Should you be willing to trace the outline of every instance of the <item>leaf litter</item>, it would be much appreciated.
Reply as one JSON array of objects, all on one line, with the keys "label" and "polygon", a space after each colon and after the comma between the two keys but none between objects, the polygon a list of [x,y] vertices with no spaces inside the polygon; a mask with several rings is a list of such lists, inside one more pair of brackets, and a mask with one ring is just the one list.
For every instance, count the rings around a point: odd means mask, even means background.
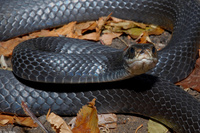
[{"label": "leaf litter", "polygon": [[[82,23],[72,22],[60,28],[55,28],[51,30],[43,30],[36,32],[30,34],[26,36],[18,37],[8,40],[9,41],[0,42],[0,52],[2,56],[0,61],[4,63],[3,56],[9,57],[12,56],[12,52],[15,46],[24,41],[30,39],[38,37],[59,36],[63,36],[73,38],[83,39],[87,40],[100,41],[105,45],[110,45],[114,38],[119,38],[122,34],[127,34],[129,38],[136,39],[135,42],[140,43],[146,43],[151,42],[149,35],[161,35],[164,31],[163,29],[157,26],[153,25],[148,25],[127,20],[123,20],[118,18],[111,17],[111,13],[108,17],[102,17],[97,21],[90,21]],[[83,107],[79,112],[77,118],[74,119],[73,129],[67,125],[61,117],[53,113],[47,115],[47,119],[51,124],[56,133],[66,132],[68,133],[75,132],[92,132],[97,133],[95,132],[100,132],[98,124],[98,120],[102,117],[97,115],[96,107],[94,106],[95,100],[93,101]],[[2,126],[8,124],[12,124],[16,123],[20,125],[32,127],[37,127],[36,120],[32,121],[31,117],[21,117],[13,116],[2,114],[0,117],[0,125]],[[198,60],[195,69],[191,75],[184,81],[182,81],[176,84],[186,87],[191,86],[198,91],[200,91],[199,77],[198,76],[200,72],[199,65],[200,67],[200,60]],[[103,129],[112,128],[116,128],[116,116],[107,116],[104,118],[111,119],[111,126],[105,125],[110,123],[105,119],[102,121],[107,124],[100,124],[100,127],[106,127]]]}]

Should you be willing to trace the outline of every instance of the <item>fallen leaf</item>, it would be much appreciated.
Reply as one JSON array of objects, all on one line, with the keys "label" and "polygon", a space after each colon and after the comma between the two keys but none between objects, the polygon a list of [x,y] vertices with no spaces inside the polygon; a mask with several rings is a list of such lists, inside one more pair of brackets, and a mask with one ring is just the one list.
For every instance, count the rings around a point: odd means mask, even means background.
[{"label": "fallen leaf", "polygon": [[125,21],[125,20],[111,16],[112,21],[118,23],[118,22],[122,22]]},{"label": "fallen leaf", "polygon": [[102,40],[105,45],[110,45],[111,44],[113,39],[118,37],[122,35],[122,33],[105,33],[107,34],[103,34],[100,38],[100,40]]},{"label": "fallen leaf", "polygon": [[150,119],[148,122],[148,133],[167,133],[168,129],[164,126],[161,124]]},{"label": "fallen leaf", "polygon": [[13,124],[14,122],[14,117],[9,115],[2,115],[1,113],[0,118],[0,124],[1,126],[5,126],[7,124]]},{"label": "fallen leaf", "polygon": [[78,38],[80,39],[91,40],[95,41],[99,41],[100,35],[100,34],[96,32],[92,32],[92,33],[87,34],[80,37]]},{"label": "fallen leaf", "polygon": [[197,59],[196,63],[195,68],[191,74],[185,79],[175,84],[178,85],[179,85],[183,87],[184,88],[191,88],[199,92],[200,92],[200,77],[199,79],[200,75],[199,77],[200,73],[200,58],[198,59]]},{"label": "fallen leaf", "polygon": [[56,133],[72,133],[71,129],[70,128],[61,117],[53,113],[51,113],[51,114],[46,116],[47,121],[51,124],[53,131],[54,129]]},{"label": "fallen leaf", "polygon": [[139,36],[145,32],[145,30],[140,28],[133,28],[126,30],[121,30],[125,33],[128,34],[134,39],[138,38]]},{"label": "fallen leaf", "polygon": [[[117,124],[116,121],[117,123],[117,118],[116,114],[101,114],[99,115],[98,116],[98,123],[99,127],[114,128],[116,128]],[[75,116],[72,120],[71,118],[71,121],[67,124],[70,125],[72,129],[74,128],[76,121],[76,117]]]},{"label": "fallen leaf", "polygon": [[0,125],[3,126],[7,125],[8,124],[17,124],[23,126],[32,127],[36,127],[39,126],[35,123],[34,122],[30,117],[22,117],[14,116],[10,115],[0,114]]},{"label": "fallen leaf", "polygon": [[7,56],[8,57],[12,55],[12,52],[15,46],[16,46],[20,43],[24,41],[23,40],[19,38],[14,38],[16,39],[12,39],[4,42],[0,42],[0,51],[1,55]]},{"label": "fallen leaf", "polygon": [[144,31],[143,34],[139,40],[139,43],[147,43],[148,41],[147,40],[149,39],[149,35],[148,32]]},{"label": "fallen leaf", "polygon": [[38,126],[36,122],[35,124],[31,117],[16,117],[15,115],[14,119],[16,124],[24,126],[33,127],[37,127]]},{"label": "fallen leaf", "polygon": [[95,100],[97,99],[93,99],[88,105],[84,105],[80,111],[79,112],[76,118],[76,122],[75,126],[72,130],[73,133],[99,133],[100,131],[98,125],[98,120],[96,107],[94,106],[95,104]]},{"label": "fallen leaf", "polygon": [[75,26],[77,22],[76,21],[74,22],[70,22],[69,24],[65,25],[62,27],[61,28],[52,30],[49,34],[49,36],[64,36],[73,38],[77,38],[77,36],[74,32]]},{"label": "fallen leaf", "polygon": [[76,25],[75,26],[75,31],[78,36],[82,36],[82,34],[89,30],[95,30],[97,26],[97,25],[96,21],[87,21],[89,22],[80,23]]},{"label": "fallen leaf", "polygon": [[[98,41],[101,39],[106,44],[111,44],[113,39],[114,38],[121,35],[125,33],[129,35],[133,38],[135,39],[139,37],[140,37],[141,34],[147,35],[146,33],[147,31],[148,35],[154,34],[156,35],[161,34],[164,30],[157,26],[151,25],[147,25],[142,23],[138,23],[133,21],[119,19],[111,16],[112,12],[106,17],[100,17],[98,21],[90,21],[82,23],[72,22],[59,28],[55,28],[51,30],[40,30],[42,31],[32,33],[26,36],[24,36],[20,38],[18,37],[4,42],[0,42],[0,51],[1,55],[7,56],[11,56],[14,48],[16,46],[20,43],[26,40],[33,38],[39,37],[56,36],[63,36],[72,38],[76,38],[88,40]],[[149,36],[143,36],[141,42],[145,42],[145,40],[148,40]],[[105,33],[101,36],[100,38],[101,33]],[[114,33],[115,35],[110,34],[110,33]]]},{"label": "fallen leaf", "polygon": [[[106,17],[101,17],[98,22],[98,29],[101,30],[102,30],[102,28],[108,20],[109,19],[111,18],[112,13],[111,13]],[[99,31],[97,30],[97,32],[101,32]]]},{"label": "fallen leaf", "polygon": [[[111,22],[110,21],[109,26],[116,27],[116,29],[128,29],[136,27],[136,25],[131,21],[122,21],[124,22],[113,23],[115,22]],[[115,30],[114,27],[113,29]]]},{"label": "fallen leaf", "polygon": [[153,25],[149,25],[148,28],[147,26],[145,30],[148,32],[149,35],[159,35],[163,33],[164,31],[164,29],[163,29],[158,26]]},{"label": "fallen leaf", "polygon": [[74,26],[76,22],[72,22],[66,25],[61,28],[55,30],[54,28],[52,31],[48,30],[40,30],[42,31],[32,33],[26,36],[24,36],[21,38],[17,37],[13,39],[11,39],[7,41],[0,42],[0,51],[1,55],[7,56],[7,57],[12,55],[12,52],[15,46],[16,46],[20,43],[26,40],[27,40],[38,37],[42,37],[55,36],[66,35],[68,37],[74,37],[74,38],[76,37],[73,33],[72,31],[73,27]]},{"label": "fallen leaf", "polygon": [[98,115],[98,125],[101,126],[108,128],[116,128],[117,126],[117,116],[114,114],[100,114],[102,115]]}]

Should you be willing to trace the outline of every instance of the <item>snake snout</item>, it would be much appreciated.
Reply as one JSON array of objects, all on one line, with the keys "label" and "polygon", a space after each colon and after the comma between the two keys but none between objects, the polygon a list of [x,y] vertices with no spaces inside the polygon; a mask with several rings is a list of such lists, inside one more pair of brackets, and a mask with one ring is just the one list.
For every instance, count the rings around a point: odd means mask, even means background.
[{"label": "snake snout", "polygon": [[138,75],[146,72],[155,67],[157,62],[158,62],[157,53],[157,51],[153,44],[134,44],[132,45],[124,51],[124,57],[126,64],[125,68],[133,75]]}]

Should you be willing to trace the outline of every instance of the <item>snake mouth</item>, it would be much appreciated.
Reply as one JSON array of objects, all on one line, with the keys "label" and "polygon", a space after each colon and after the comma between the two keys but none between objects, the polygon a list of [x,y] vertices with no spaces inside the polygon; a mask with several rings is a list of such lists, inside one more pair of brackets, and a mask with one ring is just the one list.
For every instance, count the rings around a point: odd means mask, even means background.
[{"label": "snake mouth", "polygon": [[145,58],[143,59],[133,59],[133,60],[128,62],[129,64],[129,73],[130,71],[132,75],[139,75],[144,73],[155,67],[157,63],[157,58]]},{"label": "snake mouth", "polygon": [[131,74],[132,75],[139,75],[144,73],[155,67],[158,61],[157,54],[157,52],[153,44],[133,44],[124,52],[124,56],[126,64],[125,66],[126,70],[128,70]]}]

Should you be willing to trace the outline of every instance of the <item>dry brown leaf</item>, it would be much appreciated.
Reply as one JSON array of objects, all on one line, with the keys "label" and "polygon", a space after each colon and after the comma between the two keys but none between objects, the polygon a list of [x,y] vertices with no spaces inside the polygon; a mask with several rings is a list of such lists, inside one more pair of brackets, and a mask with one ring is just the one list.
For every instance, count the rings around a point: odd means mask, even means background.
[{"label": "dry brown leaf", "polygon": [[138,27],[145,29],[148,25],[147,24],[135,22],[133,21],[134,24]]},{"label": "dry brown leaf", "polygon": [[[100,36],[102,27],[103,27],[106,22],[110,17],[111,13],[109,16],[105,17],[98,18],[100,19],[97,21],[92,21],[78,24],[76,27],[76,32],[79,37],[77,38],[82,39],[89,40],[98,41],[99,41]],[[95,32],[90,33],[83,35],[81,35],[87,31],[89,30],[95,30]]]},{"label": "dry brown leaf", "polygon": [[42,30],[38,32],[35,32],[28,35],[30,36],[24,36],[20,39],[24,40],[24,41],[32,38],[41,37],[49,36],[50,32],[49,30]]},{"label": "dry brown leaf", "polygon": [[165,30],[159,27],[160,26],[151,25],[150,26],[146,28],[146,32],[147,31],[149,35],[159,35],[163,33],[164,31]]},{"label": "dry brown leaf", "polygon": [[114,17],[111,17],[112,21],[118,23],[118,22],[122,22],[125,21],[125,20]]},{"label": "dry brown leaf", "polygon": [[74,26],[76,23],[77,22],[72,22],[60,28],[55,30],[54,28],[52,31],[46,30],[40,30],[42,31],[32,33],[26,36],[21,37],[23,38],[18,38],[18,37],[13,39],[7,40],[9,41],[0,42],[0,51],[1,55],[7,56],[11,56],[12,54],[12,52],[15,46],[16,46],[20,43],[26,40],[38,37],[44,37],[53,36],[57,36],[64,35],[68,37],[72,37],[76,38],[77,36],[74,34],[73,29],[74,31]]},{"label": "dry brown leaf", "polygon": [[47,115],[46,120],[47,118],[47,121],[51,123],[52,129],[55,130],[56,133],[72,133],[71,129],[70,128],[61,117],[53,113],[49,114],[51,115]]},{"label": "dry brown leaf", "polygon": [[97,99],[93,99],[88,105],[84,105],[80,111],[79,112],[76,119],[76,123],[74,128],[72,130],[73,133],[99,133],[98,120],[96,107],[94,106],[95,104],[95,100]]},{"label": "dry brown leaf", "polygon": [[12,39],[5,42],[0,42],[0,51],[1,55],[7,56],[7,57],[12,55],[12,52],[15,46],[17,46],[20,42],[24,41],[23,40],[19,38],[14,38],[16,39]]},{"label": "dry brown leaf", "polygon": [[176,84],[176,85],[180,85],[184,88],[191,88],[199,92],[200,92],[200,58],[198,59],[197,59],[196,63],[195,68],[191,74],[185,79],[177,83]]},{"label": "dry brown leaf", "polygon": [[77,22],[76,21],[74,22],[70,22],[69,24],[65,25],[62,27],[58,29],[52,30],[49,34],[49,36],[61,36],[59,35],[69,37],[74,37],[75,39],[76,35],[74,33],[75,26]]},{"label": "dry brown leaf", "polygon": [[116,128],[117,126],[117,118],[116,114],[100,114],[102,115],[98,115],[98,121],[99,119],[98,123],[101,127],[102,126],[109,128]]},{"label": "dry brown leaf", "polygon": [[0,126],[4,126],[9,123],[9,119],[1,119],[0,122]]},{"label": "dry brown leaf", "polygon": [[20,125],[30,127],[35,127],[39,126],[35,123],[33,121],[30,117],[19,117],[10,115],[6,115],[2,114],[0,116],[0,124],[1,126],[9,124],[15,124],[13,123]]},{"label": "dry brown leaf", "polygon": [[94,21],[87,21],[89,22],[80,23],[75,26],[75,32],[78,36],[82,36],[82,34],[89,30],[95,30],[97,26],[97,23]]},{"label": "dry brown leaf", "polygon": [[136,25],[131,21],[124,21],[122,22],[117,22],[119,23],[111,22],[110,21],[109,26],[112,26],[114,31],[118,30],[119,29],[126,29],[124,30],[136,27]]},{"label": "dry brown leaf", "polygon": [[15,115],[14,120],[15,118],[15,123],[16,123],[23,126],[33,127],[37,127],[38,125],[35,123],[34,122],[31,117],[16,117]]},{"label": "dry brown leaf", "polygon": [[91,32],[93,33],[86,34],[78,38],[80,39],[91,40],[95,41],[99,41],[100,35],[100,34],[96,32]]},{"label": "dry brown leaf", "polygon": [[[117,123],[117,118],[116,114],[101,114],[99,115],[98,116],[98,125],[101,127],[112,128],[116,128],[117,124],[116,121]],[[74,128],[76,120],[76,117],[75,116],[72,120],[71,118],[71,121],[67,124],[70,125],[72,129]]]},{"label": "dry brown leaf", "polygon": [[149,36],[148,32],[144,31],[146,32],[143,32],[143,34],[139,40],[139,43],[147,43],[148,42],[147,39]]},{"label": "dry brown leaf", "polygon": [[102,40],[105,45],[110,45],[111,44],[113,39],[118,37],[122,35],[122,33],[105,33],[107,34],[103,34],[100,38],[100,40]]},{"label": "dry brown leaf", "polygon": [[[104,33],[112,33],[114,32],[115,34],[120,33],[120,34],[125,33],[130,34],[130,36],[134,38],[138,38],[145,30],[148,31],[148,34],[161,34],[162,30],[161,28],[154,26],[150,25],[148,28],[144,23],[139,23],[126,20],[119,19],[111,16],[112,13],[106,17],[102,17],[97,21],[91,21],[83,23],[77,24],[76,22],[72,22],[60,28],[57,28],[50,31],[51,30],[42,30],[39,32],[35,32],[26,36],[21,37],[23,38],[17,38],[9,40],[4,42],[0,42],[0,51],[1,55],[7,56],[11,56],[14,48],[16,46],[20,43],[26,40],[33,38],[39,37],[56,36],[64,36],[72,38],[76,38],[90,40],[99,41],[101,32],[102,32],[103,27],[107,28]],[[111,42],[114,36],[106,35],[105,36],[104,34],[102,38],[105,44],[111,44]],[[94,30],[94,32],[82,35],[84,33],[88,31],[89,30]],[[137,26],[136,29],[131,29],[131,27],[134,27]],[[109,25],[105,26],[106,22]],[[110,39],[107,37],[111,37]],[[123,30],[126,29],[128,30]]]},{"label": "dry brown leaf", "polygon": [[[105,27],[105,31],[104,29],[103,33],[125,33],[129,35],[134,39],[140,38],[142,34],[143,35],[139,43],[144,43],[148,42],[149,38],[149,35],[156,34],[154,35],[159,35],[163,33],[164,30],[157,26],[152,25],[148,25],[141,23],[133,22],[135,21],[123,20],[111,17],[111,20],[108,21],[104,27]],[[109,40],[109,45],[111,42],[111,40]]]},{"label": "dry brown leaf", "polygon": [[110,13],[107,17],[103,17],[99,18],[98,25],[98,27],[97,32],[101,32],[102,28],[108,20],[109,19],[111,18],[112,13]]},{"label": "dry brown leaf", "polygon": [[13,124],[14,122],[14,117],[9,115],[0,115],[0,124],[1,126],[5,126],[7,124]]}]

